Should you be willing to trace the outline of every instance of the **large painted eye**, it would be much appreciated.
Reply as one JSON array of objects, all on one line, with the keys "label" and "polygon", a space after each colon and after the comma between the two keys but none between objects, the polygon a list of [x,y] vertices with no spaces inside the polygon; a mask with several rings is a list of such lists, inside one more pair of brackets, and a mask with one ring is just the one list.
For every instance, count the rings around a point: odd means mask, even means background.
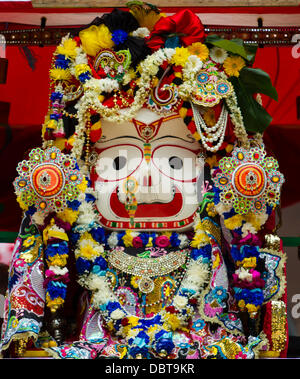
[{"label": "large painted eye", "polygon": [[183,165],[183,161],[180,157],[174,156],[173,156],[169,158],[169,164],[172,169],[177,170],[182,169]]},{"label": "large painted eye", "polygon": [[138,147],[134,145],[127,145],[123,144],[125,145],[113,146],[105,149],[100,152],[96,165],[96,171],[100,180],[107,182],[119,181],[124,179],[131,175],[140,165],[142,161],[143,157],[143,151]]},{"label": "large painted eye", "polygon": [[118,171],[124,168],[127,162],[127,158],[124,156],[120,156],[116,157],[113,161],[113,168]]},{"label": "large painted eye", "polygon": [[168,177],[173,180],[184,182],[192,182],[196,181],[199,174],[199,169],[197,163],[197,151],[189,150],[191,149],[170,145],[164,145],[156,148],[153,152],[152,161],[154,166],[164,175]]}]

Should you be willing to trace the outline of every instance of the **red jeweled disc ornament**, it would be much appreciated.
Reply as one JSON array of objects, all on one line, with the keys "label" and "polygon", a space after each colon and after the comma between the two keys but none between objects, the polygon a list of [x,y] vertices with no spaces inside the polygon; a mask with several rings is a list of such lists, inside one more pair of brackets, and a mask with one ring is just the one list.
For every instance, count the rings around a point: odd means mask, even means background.
[{"label": "red jeweled disc ornament", "polygon": [[78,185],[82,183],[83,179],[82,175],[76,167],[76,160],[70,156],[63,154],[57,147],[51,147],[45,150],[38,148],[32,150],[29,154],[29,159],[19,163],[17,167],[18,176],[13,183],[16,193],[24,208],[28,209],[30,206],[34,206],[36,210],[44,213],[55,212],[59,212],[63,210],[67,207],[67,201],[71,201],[77,198],[80,192]]},{"label": "red jeweled disc ornament", "polygon": [[264,147],[253,147],[248,150],[240,147],[233,150],[231,157],[225,157],[220,160],[219,165],[220,170],[213,179],[215,186],[221,190],[220,195],[220,201],[226,205],[232,205],[236,213],[241,214],[245,214],[250,212],[259,213],[265,212],[267,204],[273,207],[279,203],[280,199],[280,193],[281,187],[284,182],[284,176],[278,170],[279,165],[276,159],[272,157],[267,157]]}]

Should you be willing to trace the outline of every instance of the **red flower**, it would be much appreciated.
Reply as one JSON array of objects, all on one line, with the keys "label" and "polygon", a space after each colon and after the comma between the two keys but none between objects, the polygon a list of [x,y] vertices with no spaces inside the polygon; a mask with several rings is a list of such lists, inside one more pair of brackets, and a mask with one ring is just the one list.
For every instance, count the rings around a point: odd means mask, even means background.
[{"label": "red flower", "polygon": [[128,319],[127,318],[123,318],[121,321],[121,325],[123,326],[127,326],[129,323]]},{"label": "red flower", "polygon": [[134,237],[132,241],[133,247],[138,248],[142,247],[143,246],[143,242],[141,238],[138,236],[136,237]]},{"label": "red flower", "polygon": [[193,12],[188,9],[185,9],[172,16],[166,17],[161,17],[154,27],[148,39],[147,44],[152,50],[157,50],[165,45],[165,41],[169,35],[178,35],[183,46],[188,46],[195,42],[203,42],[205,37],[204,27],[200,20]]},{"label": "red flower", "polygon": [[158,247],[163,247],[161,248],[169,246],[170,242],[169,238],[166,236],[162,235],[157,237],[156,236],[155,243]]},{"label": "red flower", "polygon": [[165,308],[166,312],[173,314],[175,313],[179,313],[174,306],[169,306]]}]

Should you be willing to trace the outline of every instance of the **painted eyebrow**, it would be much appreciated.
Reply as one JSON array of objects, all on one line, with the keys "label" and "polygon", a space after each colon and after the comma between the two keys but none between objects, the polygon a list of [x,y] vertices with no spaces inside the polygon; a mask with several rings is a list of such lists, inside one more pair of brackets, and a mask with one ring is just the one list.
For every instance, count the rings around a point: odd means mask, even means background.
[{"label": "painted eyebrow", "polygon": [[[165,138],[169,138],[178,139],[188,143],[194,143],[195,141],[191,135],[190,139],[191,138],[190,140],[183,139],[185,138],[178,137],[171,135],[166,135],[152,140],[149,142],[155,142]],[[132,136],[118,136],[120,137],[115,137],[111,139],[108,140],[98,141],[98,143],[104,143],[112,141],[118,139],[126,139],[130,138],[131,139],[135,139],[144,143],[144,140],[138,137]]]},{"label": "painted eyebrow", "polygon": [[133,136],[118,136],[120,137],[115,137],[111,139],[100,141],[102,140],[96,142],[99,143],[104,143],[116,140],[117,139],[134,139],[138,140],[142,142],[144,142],[144,140],[140,138]]},{"label": "painted eyebrow", "polygon": [[155,142],[157,141],[165,138],[169,138],[178,139],[188,143],[194,143],[195,141],[193,137],[191,136],[190,138],[192,139],[188,140],[187,140],[183,138],[171,135],[166,135],[168,136],[163,136],[152,140],[151,142]]}]

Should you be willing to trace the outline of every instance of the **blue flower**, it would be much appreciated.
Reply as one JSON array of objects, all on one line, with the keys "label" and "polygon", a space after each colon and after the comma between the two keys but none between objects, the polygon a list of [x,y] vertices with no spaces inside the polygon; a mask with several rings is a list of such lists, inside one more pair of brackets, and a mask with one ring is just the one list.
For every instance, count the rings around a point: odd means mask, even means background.
[{"label": "blue flower", "polygon": [[156,349],[159,354],[162,350],[164,350],[169,354],[172,352],[175,347],[174,343],[173,342],[172,338],[165,338],[161,337],[156,343]]},{"label": "blue flower", "polygon": [[117,45],[124,43],[127,39],[128,37],[128,33],[125,31],[121,29],[116,29],[112,34],[112,38],[111,38],[113,42]]},{"label": "blue flower", "polygon": [[65,57],[64,55],[60,54],[56,56],[55,62],[55,66],[56,68],[67,69],[69,65],[70,61],[70,60]]},{"label": "blue flower", "polygon": [[237,301],[242,300],[244,300],[247,305],[247,303],[249,304],[260,305],[263,303],[264,299],[263,291],[262,290],[258,288],[250,290],[248,289],[243,289],[235,287],[234,288],[235,296],[237,300]]},{"label": "blue flower", "polygon": [[57,121],[61,118],[61,115],[59,114],[51,114],[50,117],[50,119],[53,119]]},{"label": "blue flower", "polygon": [[141,355],[143,358],[147,358],[149,356],[148,347],[145,346],[141,348],[137,346],[136,346],[129,348],[129,353],[131,357],[136,358],[137,355]]},{"label": "blue flower", "polygon": [[218,188],[214,186],[213,185],[214,196],[213,201],[216,206],[220,201],[220,197],[219,195],[221,191],[222,190]]},{"label": "blue flower", "polygon": [[97,199],[91,194],[86,194],[85,198],[86,202],[93,202]]},{"label": "blue flower", "polygon": [[80,237],[80,233],[74,232],[72,234],[71,232],[70,239],[73,244],[76,244]]},{"label": "blue flower", "polygon": [[91,78],[91,76],[89,72],[87,72],[80,74],[78,77],[78,78],[80,81],[80,82],[84,83]]},{"label": "blue flower", "polygon": [[54,101],[58,100],[60,101],[63,97],[63,94],[60,92],[52,92],[51,96],[50,98],[52,102],[56,102]]},{"label": "blue flower", "polygon": [[191,256],[191,257],[193,260],[197,260],[201,257],[204,262],[207,263],[210,261],[211,257],[211,245],[209,244],[204,246],[199,249],[192,249]]},{"label": "blue flower", "polygon": [[252,257],[258,257],[259,255],[259,250],[258,246],[243,245],[241,248],[241,253],[243,258]]},{"label": "blue flower", "polygon": [[81,257],[79,257],[76,262],[76,268],[79,275],[81,275],[86,272],[90,272],[92,266],[92,262],[84,259]]},{"label": "blue flower", "polygon": [[61,255],[68,254],[68,245],[66,241],[63,241],[59,243],[50,244],[46,247],[45,252],[45,254],[46,258],[50,256],[54,256],[57,254]]},{"label": "blue flower", "polygon": [[95,265],[99,266],[101,270],[106,270],[107,268],[107,263],[105,259],[101,256],[100,256],[96,258],[94,262]]},{"label": "blue flower", "polygon": [[119,303],[118,302],[114,302],[111,301],[107,304],[106,309],[107,309],[109,313],[111,313],[115,310],[117,309],[121,309],[121,307]]},{"label": "blue flower", "polygon": [[91,234],[94,240],[100,243],[105,243],[106,241],[106,237],[104,228],[100,227],[98,227],[91,230]]},{"label": "blue flower", "polygon": [[30,206],[26,212],[26,215],[30,215],[30,216],[34,214],[36,211],[36,207],[32,206]]},{"label": "blue flower", "polygon": [[80,201],[76,200],[72,200],[74,201],[67,201],[67,203],[68,207],[75,211],[77,211],[80,205],[81,205]]},{"label": "blue flower", "polygon": [[227,219],[232,217],[236,215],[236,213],[233,207],[229,212],[225,212],[223,215],[225,220],[226,219]]},{"label": "blue flower", "polygon": [[173,232],[170,238],[171,245],[174,247],[178,247],[179,246],[181,241],[180,240],[178,237],[178,234],[174,232],[174,234]]},{"label": "blue flower", "polygon": [[49,282],[47,288],[47,292],[52,300],[53,299],[60,297],[64,299],[65,299],[66,295],[66,285],[61,282],[55,281],[51,281],[53,282]]}]

